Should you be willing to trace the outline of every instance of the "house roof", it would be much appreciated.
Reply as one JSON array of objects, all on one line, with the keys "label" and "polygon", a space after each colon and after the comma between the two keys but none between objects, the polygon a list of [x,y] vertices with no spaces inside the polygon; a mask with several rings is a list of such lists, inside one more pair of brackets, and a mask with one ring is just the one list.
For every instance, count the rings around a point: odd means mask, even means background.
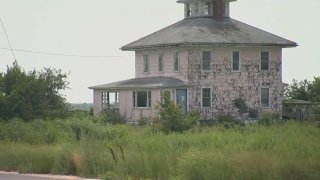
[{"label": "house roof", "polygon": [[294,42],[283,38],[246,24],[231,18],[225,18],[224,21],[218,21],[211,17],[206,16],[204,17],[194,17],[186,18],[174,24],[131,43],[126,45],[121,48],[123,50],[137,50],[147,48],[152,48],[172,46],[243,46],[263,46],[294,47],[298,45]]},{"label": "house roof", "polygon": [[134,89],[146,89],[165,88],[184,87],[190,86],[190,85],[178,79],[170,77],[151,77],[149,78],[137,78],[121,81],[108,84],[101,85],[90,87],[88,88],[90,89],[105,90],[110,89],[115,90]]}]

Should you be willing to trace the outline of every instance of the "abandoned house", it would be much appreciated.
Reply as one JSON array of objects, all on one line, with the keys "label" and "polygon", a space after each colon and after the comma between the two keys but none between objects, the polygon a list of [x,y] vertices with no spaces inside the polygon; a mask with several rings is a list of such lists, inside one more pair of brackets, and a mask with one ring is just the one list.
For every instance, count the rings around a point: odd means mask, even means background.
[{"label": "abandoned house", "polygon": [[183,113],[194,109],[199,110],[203,119],[211,119],[222,113],[237,114],[233,101],[237,98],[242,98],[248,106],[259,111],[269,111],[281,113],[284,87],[282,80],[282,48],[296,47],[296,43],[238,21],[229,17],[229,3],[237,0],[180,0],[176,2],[184,4],[184,19],[176,23],[122,47],[123,51],[135,51],[135,78],[103,85],[90,87],[94,93],[94,115],[98,114],[105,108],[118,108],[120,112],[128,122],[136,122],[140,116],[153,117],[157,115],[154,105],[161,101],[162,92],[170,93],[171,99],[182,106]]}]

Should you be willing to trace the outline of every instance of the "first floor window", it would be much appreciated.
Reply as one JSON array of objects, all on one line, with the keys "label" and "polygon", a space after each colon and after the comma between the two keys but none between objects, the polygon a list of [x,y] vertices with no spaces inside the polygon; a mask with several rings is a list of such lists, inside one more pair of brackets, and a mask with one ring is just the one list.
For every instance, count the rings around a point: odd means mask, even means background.
[{"label": "first floor window", "polygon": [[179,71],[179,53],[178,52],[174,52],[174,71]]},{"label": "first floor window", "polygon": [[102,107],[105,108],[118,108],[119,100],[119,93],[116,91],[106,91],[102,92]]},{"label": "first floor window", "polygon": [[211,56],[211,52],[209,51],[203,51],[202,54],[202,70],[210,70]]},{"label": "first floor window", "polygon": [[144,55],[143,58],[143,68],[144,66],[143,72],[149,72],[149,62],[148,55]]},{"label": "first floor window", "polygon": [[133,106],[136,107],[151,107],[151,91],[134,91],[133,94]]},{"label": "first floor window", "polygon": [[232,69],[236,71],[240,70],[240,55],[239,51],[235,51],[233,52],[232,61]]},{"label": "first floor window", "polygon": [[264,107],[269,107],[270,105],[270,99],[269,92],[269,88],[261,88],[261,106]]},{"label": "first floor window", "polygon": [[202,91],[202,107],[211,107],[211,89],[209,88],[203,88]]},{"label": "first floor window", "polygon": [[269,70],[269,52],[265,51],[263,52],[261,52],[261,70]]}]

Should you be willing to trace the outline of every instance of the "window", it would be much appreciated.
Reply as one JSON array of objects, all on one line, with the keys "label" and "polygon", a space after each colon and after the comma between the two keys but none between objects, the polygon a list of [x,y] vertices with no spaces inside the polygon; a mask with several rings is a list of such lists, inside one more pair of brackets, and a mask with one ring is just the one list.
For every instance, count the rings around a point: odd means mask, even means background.
[{"label": "window", "polygon": [[211,3],[207,3],[205,4],[204,15],[211,15],[212,14],[211,11],[212,7]]},{"label": "window", "polygon": [[148,55],[144,55],[143,58],[143,68],[144,66],[143,71],[144,72],[149,72],[149,62]]},{"label": "window", "polygon": [[210,70],[211,56],[211,52],[209,51],[203,51],[202,54],[202,70]]},{"label": "window", "polygon": [[261,88],[261,106],[264,107],[269,107],[270,105],[269,89],[270,88]]},{"label": "window", "polygon": [[186,6],[186,17],[190,17],[191,15],[191,8],[190,4],[187,3]]},{"label": "window", "polygon": [[119,93],[115,91],[104,91],[106,92],[102,92],[102,107],[105,108],[118,108],[119,100],[118,102],[119,98]]},{"label": "window", "polygon": [[211,107],[211,89],[209,88],[203,88],[202,91],[202,107]]},{"label": "window", "polygon": [[261,70],[269,70],[269,52],[263,51],[265,52],[261,52]]},{"label": "window", "polygon": [[134,91],[133,94],[133,107],[151,107],[151,91]]},{"label": "window", "polygon": [[161,102],[163,102],[165,96],[168,96],[170,100],[172,96],[171,95],[171,90],[162,90],[161,95]]},{"label": "window", "polygon": [[158,60],[158,71],[161,72],[163,71],[163,54],[160,54]]},{"label": "window", "polygon": [[174,71],[179,71],[179,53],[178,52],[174,52]]},{"label": "window", "polygon": [[240,70],[240,53],[238,51],[234,51],[232,57],[232,70],[236,71]]}]

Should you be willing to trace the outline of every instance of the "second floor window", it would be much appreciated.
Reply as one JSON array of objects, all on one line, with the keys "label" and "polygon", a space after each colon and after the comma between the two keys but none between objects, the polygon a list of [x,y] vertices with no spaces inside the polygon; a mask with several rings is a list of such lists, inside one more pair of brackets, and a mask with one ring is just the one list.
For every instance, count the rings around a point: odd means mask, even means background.
[{"label": "second floor window", "polygon": [[143,58],[143,72],[149,72],[149,62],[148,55],[144,55]]},{"label": "second floor window", "polygon": [[211,52],[209,51],[203,51],[202,54],[202,70],[210,70],[211,60]]},{"label": "second floor window", "polygon": [[158,58],[158,71],[161,72],[163,71],[163,54],[160,54]]},{"label": "second floor window", "polygon": [[232,57],[232,70],[237,71],[241,70],[240,69],[240,53],[238,51],[234,51]]},{"label": "second floor window", "polygon": [[269,52],[265,51],[261,52],[261,70],[269,70]]},{"label": "second floor window", "polygon": [[179,59],[179,52],[174,52],[174,71],[179,71],[179,64],[180,66]]}]

